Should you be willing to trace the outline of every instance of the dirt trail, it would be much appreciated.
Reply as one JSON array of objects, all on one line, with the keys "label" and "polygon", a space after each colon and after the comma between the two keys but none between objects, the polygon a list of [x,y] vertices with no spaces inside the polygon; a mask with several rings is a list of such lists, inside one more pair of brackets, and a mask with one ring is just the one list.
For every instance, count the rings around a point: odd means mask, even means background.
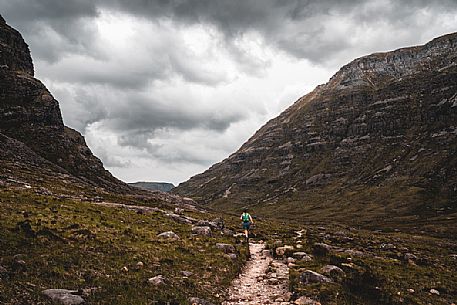
[{"label": "dirt trail", "polygon": [[258,304],[290,304],[287,300],[289,299],[288,290],[288,268],[286,264],[281,261],[274,260],[269,254],[263,243],[249,243],[251,258],[247,263],[244,270],[237,279],[232,282],[232,286],[229,290],[229,299],[221,304],[226,305],[232,305],[239,304],[243,305]]}]

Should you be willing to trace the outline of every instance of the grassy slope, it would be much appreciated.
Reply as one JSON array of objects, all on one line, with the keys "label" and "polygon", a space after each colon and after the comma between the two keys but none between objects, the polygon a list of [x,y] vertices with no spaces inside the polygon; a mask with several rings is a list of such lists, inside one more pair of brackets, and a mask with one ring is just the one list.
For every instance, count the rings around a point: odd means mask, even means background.
[{"label": "grassy slope", "polygon": [[[82,289],[97,288],[86,300],[92,304],[149,304],[153,301],[173,301],[184,305],[188,296],[197,296],[218,302],[217,294],[224,295],[224,290],[239,270],[246,256],[244,247],[238,246],[241,256],[233,262],[214,246],[216,242],[234,243],[234,239],[217,235],[213,238],[191,236],[190,225],[176,223],[159,212],[148,214],[139,214],[125,209],[101,207],[87,202],[78,202],[68,199],[59,199],[34,194],[30,190],[13,191],[2,188],[0,192],[0,264],[9,271],[9,275],[2,275],[0,282],[0,303],[13,304],[22,304],[26,303],[45,304],[50,302],[41,295],[42,289],[51,288]],[[164,287],[155,287],[147,283],[147,279],[161,273],[170,280]],[[180,236],[180,240],[172,242],[158,240],[157,234],[171,229]],[[16,259],[23,259],[26,263],[26,270],[15,270],[14,263]],[[217,215],[196,213],[193,217],[209,219]],[[194,274],[188,278],[182,275],[181,271],[190,271]],[[29,236],[26,224],[30,224],[31,229],[36,236]],[[135,267],[138,261],[144,262],[144,267],[140,269]],[[128,272],[121,271],[124,266],[128,268]]]}]

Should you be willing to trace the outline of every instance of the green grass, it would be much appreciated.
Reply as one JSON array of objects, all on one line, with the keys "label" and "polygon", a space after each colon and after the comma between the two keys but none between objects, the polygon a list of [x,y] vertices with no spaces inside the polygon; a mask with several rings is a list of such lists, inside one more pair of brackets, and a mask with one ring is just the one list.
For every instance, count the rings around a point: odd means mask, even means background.
[{"label": "green grass", "polygon": [[[0,215],[0,264],[10,271],[8,277],[0,281],[0,303],[10,304],[37,303],[45,304],[50,302],[42,296],[41,291],[48,288],[81,289],[96,288],[86,300],[91,304],[149,304],[153,301],[162,302],[169,301],[185,305],[189,296],[197,296],[218,303],[222,298],[228,285],[238,273],[246,257],[246,249],[239,245],[239,258],[235,261],[230,260],[214,245],[218,242],[236,243],[233,238],[216,235],[212,237],[191,236],[190,226],[176,223],[159,212],[141,214],[121,208],[111,208],[99,206],[89,203],[36,195],[29,191],[18,192],[2,189],[0,193],[0,204],[2,211]],[[169,279],[165,287],[154,287],[147,283],[147,279],[160,274]],[[177,241],[162,241],[157,238],[157,234],[171,229],[182,238]],[[26,270],[14,270],[14,256],[19,254],[26,263]],[[211,219],[218,215],[194,213],[196,217]],[[185,279],[181,271],[191,271],[193,275]],[[145,264],[143,268],[135,267],[139,260]],[[123,267],[127,267],[129,272],[122,271]]]}]

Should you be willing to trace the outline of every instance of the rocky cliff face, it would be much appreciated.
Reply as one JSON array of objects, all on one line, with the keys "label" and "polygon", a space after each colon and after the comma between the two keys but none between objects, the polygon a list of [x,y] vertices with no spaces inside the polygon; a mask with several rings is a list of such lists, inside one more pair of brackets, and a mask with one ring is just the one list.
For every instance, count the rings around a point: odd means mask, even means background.
[{"label": "rocky cliff face", "polygon": [[[0,138],[4,144],[8,141],[12,146],[1,145],[5,149],[1,154],[6,159],[23,164],[32,162],[26,158],[18,159],[18,155],[8,153],[8,149],[27,147],[35,154],[27,154],[31,158],[41,158],[47,161],[60,171],[67,172],[87,184],[115,191],[125,191],[130,189],[126,184],[118,180],[105,170],[100,160],[94,156],[86,144],[83,137],[76,131],[64,126],[58,102],[40,81],[34,78],[33,65],[29,49],[19,32],[7,25],[4,19],[0,17]],[[42,159],[34,163],[44,164]]]},{"label": "rocky cliff face", "polygon": [[179,185],[173,192],[196,198],[204,203],[211,203],[217,206],[235,206],[250,205],[266,213],[290,213],[292,217],[340,217],[357,214],[360,209],[370,213],[362,214],[364,219],[389,217],[392,211],[405,217],[441,213],[456,209],[457,187],[457,32],[437,38],[423,46],[400,49],[392,52],[374,54],[357,59],[342,68],[324,85],[319,86],[312,92],[302,97],[278,117],[268,122],[234,154],[202,173]]}]

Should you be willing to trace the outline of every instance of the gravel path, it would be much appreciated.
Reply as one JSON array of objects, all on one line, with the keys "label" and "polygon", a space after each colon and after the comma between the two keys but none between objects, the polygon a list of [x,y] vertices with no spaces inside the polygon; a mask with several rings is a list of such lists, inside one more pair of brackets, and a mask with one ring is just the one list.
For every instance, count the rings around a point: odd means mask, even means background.
[{"label": "gravel path", "polygon": [[232,286],[229,290],[229,299],[221,304],[225,305],[230,305],[239,304],[243,305],[258,304],[290,304],[288,300],[290,296],[288,292],[288,266],[281,261],[274,260],[271,256],[263,243],[249,243],[251,258],[247,263],[244,270],[239,277],[232,282]]}]

